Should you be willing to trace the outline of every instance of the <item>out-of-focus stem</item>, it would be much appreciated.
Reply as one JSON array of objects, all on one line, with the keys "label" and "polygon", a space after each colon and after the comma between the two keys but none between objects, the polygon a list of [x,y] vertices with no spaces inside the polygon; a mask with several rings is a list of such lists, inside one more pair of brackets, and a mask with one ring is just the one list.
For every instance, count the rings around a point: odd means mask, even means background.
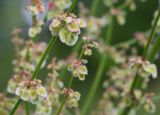
[{"label": "out-of-focus stem", "polygon": [[153,38],[157,24],[160,16],[160,7],[158,13],[158,14],[153,25],[150,36],[149,36],[147,44],[144,50],[143,56],[145,57],[143,58],[146,58],[149,47],[150,44]]},{"label": "out-of-focus stem", "polygon": [[16,103],[14,107],[10,113],[10,115],[14,115],[14,114],[22,100],[20,98]]},{"label": "out-of-focus stem", "polygon": [[29,104],[28,102],[25,102],[25,107],[26,115],[30,115]]},{"label": "out-of-focus stem", "polygon": [[110,24],[108,28],[107,27],[106,40],[106,45],[109,45],[111,41],[113,28],[114,17],[112,16],[110,16],[110,20],[109,18],[110,22]]},{"label": "out-of-focus stem", "polygon": [[151,51],[150,50],[150,55],[148,57],[149,61],[151,61],[151,63],[154,59],[157,52],[159,51],[160,47],[160,37],[158,37],[156,41],[155,42],[155,43]]},{"label": "out-of-focus stem", "polygon": [[[100,63],[98,67],[98,69],[96,73],[96,75],[93,82],[93,85],[92,85],[87,97],[87,98],[82,108],[81,115],[86,115],[91,104],[98,88],[98,86],[102,77],[105,67],[105,64],[107,60],[106,54],[102,54]],[[110,44],[111,36],[112,38],[113,24],[113,17],[111,16],[110,20],[110,24],[107,30],[106,35],[106,45],[109,45]]]},{"label": "out-of-focus stem", "polygon": [[89,92],[86,100],[84,105],[83,106],[81,113],[81,115],[87,115],[88,110],[92,102],[96,92],[99,84],[102,77],[103,71],[104,73],[106,59],[107,59],[105,55],[104,54],[101,58],[100,65],[99,63],[98,69],[96,73],[96,75],[94,79],[94,81],[91,88]]},{"label": "out-of-focus stem", "polygon": [[93,2],[91,8],[91,15],[95,15],[98,7],[99,5],[100,0],[93,0]]}]

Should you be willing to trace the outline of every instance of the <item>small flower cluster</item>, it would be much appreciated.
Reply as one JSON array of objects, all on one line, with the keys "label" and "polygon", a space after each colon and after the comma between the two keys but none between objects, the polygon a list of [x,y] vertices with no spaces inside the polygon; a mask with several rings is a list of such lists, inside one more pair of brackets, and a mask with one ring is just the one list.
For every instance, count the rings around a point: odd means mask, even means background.
[{"label": "small flower cluster", "polygon": [[82,59],[80,60],[74,60],[72,64],[69,65],[68,70],[71,71],[74,77],[78,77],[80,81],[81,79],[81,81],[85,80],[85,76],[88,75],[88,70],[86,66],[85,65],[87,62],[87,60]]},{"label": "small flower cluster", "polygon": [[45,9],[44,4],[42,1],[43,0],[28,0],[26,8],[27,8],[28,12],[32,15],[36,15],[40,13],[44,13]]},{"label": "small flower cluster", "polygon": [[14,106],[15,102],[16,104],[16,99],[12,98],[12,99],[5,96],[5,95],[0,93],[0,115],[8,115],[11,110]]},{"label": "small flower cluster", "polygon": [[36,35],[40,33],[42,29],[43,28],[41,28],[44,24],[43,20],[39,19],[37,19],[36,15],[40,13],[44,13],[45,11],[45,9],[44,4],[42,0],[28,0],[27,4],[26,8],[27,6],[27,11],[30,12],[28,13],[32,15],[32,27],[29,28],[28,35],[32,38],[36,37]]},{"label": "small flower cluster", "polygon": [[52,107],[51,103],[53,102],[49,102],[51,101],[47,98],[46,98],[39,103],[37,103],[36,108],[35,115],[51,115],[52,111]]},{"label": "small flower cluster", "polygon": [[69,7],[71,4],[71,0],[49,0],[48,6],[47,19],[48,20],[52,19],[56,17],[57,17],[57,16],[59,12],[59,10],[63,12],[65,9],[69,8]]},{"label": "small flower cluster", "polygon": [[134,95],[137,102],[137,104],[138,102],[140,106],[143,106],[144,110],[149,113],[155,113],[156,109],[156,107],[153,101],[153,99],[155,96],[155,94],[153,93],[146,93],[143,97],[142,91],[137,89],[134,90]]},{"label": "small flower cluster", "polygon": [[79,92],[75,91],[71,90],[73,89],[68,89],[64,88],[62,92],[62,94],[67,95],[66,103],[67,107],[71,108],[74,107],[78,107],[78,101],[80,100],[80,96],[81,96]]},{"label": "small flower cluster", "polygon": [[76,43],[78,39],[78,35],[80,34],[81,30],[81,28],[85,28],[86,26],[86,24],[84,20],[79,18],[77,20],[77,18],[74,14],[70,14],[64,13],[66,14],[62,14],[58,17],[53,19],[51,24],[50,24],[49,28],[53,36],[55,36],[59,35],[60,40],[67,45],[72,46]]},{"label": "small flower cluster", "polygon": [[104,5],[107,7],[113,7],[114,4],[118,2],[118,0],[103,0]]},{"label": "small flower cluster", "polygon": [[145,78],[151,75],[152,75],[153,78],[156,78],[157,76],[157,69],[155,65],[156,64],[152,64],[148,61],[141,57],[132,57],[129,62],[129,67],[132,68],[136,69],[138,72],[138,74]]},{"label": "small flower cluster", "polygon": [[145,33],[140,32],[136,32],[134,35],[139,44],[139,45],[144,47],[147,43],[147,37]]},{"label": "small flower cluster", "polygon": [[98,48],[99,46],[97,42],[93,41],[91,41],[89,37],[85,36],[84,35],[83,40],[85,43],[85,45],[83,45],[84,53],[84,55],[89,56],[93,55],[92,54],[92,48]]},{"label": "small flower cluster", "polygon": [[118,64],[126,62],[126,57],[124,48],[123,50],[118,50],[117,48],[111,47],[106,47],[106,51],[107,51],[111,59],[115,61],[114,62]]},{"label": "small flower cluster", "polygon": [[43,20],[39,19],[36,19],[33,24],[32,27],[30,27],[28,31],[28,35],[32,38],[36,37],[36,35],[40,33],[42,30],[42,28],[41,28],[44,24]]},{"label": "small flower cluster", "polygon": [[53,58],[51,62],[51,63],[48,64],[47,68],[49,72],[48,75],[45,85],[46,91],[47,89],[48,94],[47,98],[45,98],[42,102],[37,104],[36,107],[36,115],[50,115],[53,110],[52,108],[54,108],[54,109],[59,107],[60,103],[60,101],[59,96],[61,95],[61,91],[64,86],[62,81],[59,78],[59,70],[60,70],[62,66],[61,65],[61,61],[57,61],[56,58]]},{"label": "small flower cluster", "polygon": [[126,12],[122,10],[117,8],[113,8],[112,10],[111,8],[110,14],[116,17],[117,21],[120,25],[124,25],[126,22],[126,18],[125,20],[126,14]]},{"label": "small flower cluster", "polygon": [[41,81],[39,80],[24,80],[26,81],[22,81],[21,84],[20,82],[16,90],[15,94],[18,96],[20,96],[21,99],[25,101],[28,101],[34,104],[38,103],[39,102],[40,102],[47,97],[47,92],[45,88],[41,85]]},{"label": "small flower cluster", "polygon": [[61,10],[65,10],[63,9],[69,8],[69,7],[71,4],[72,3],[71,0],[56,0],[55,2],[55,6],[56,6]]}]

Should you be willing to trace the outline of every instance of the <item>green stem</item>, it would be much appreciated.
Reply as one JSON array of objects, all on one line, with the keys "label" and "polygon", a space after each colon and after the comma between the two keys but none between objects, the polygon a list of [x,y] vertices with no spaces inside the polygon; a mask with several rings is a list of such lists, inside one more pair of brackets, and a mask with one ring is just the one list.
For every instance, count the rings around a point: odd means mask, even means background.
[{"label": "green stem", "polygon": [[[153,38],[155,31],[155,29],[157,25],[160,15],[160,8],[159,11],[155,21],[152,28],[150,35],[148,39],[147,44],[144,50],[143,57],[146,58],[147,56],[147,52],[148,54],[149,47]],[[132,94],[133,90],[137,87],[135,86],[139,87],[141,84],[141,82],[137,82],[142,78],[140,76],[136,75],[135,79],[134,79],[132,84],[131,87],[130,91]],[[126,107],[125,108],[121,115],[128,115],[128,114],[133,106],[134,106],[133,101],[135,100],[132,100],[132,104]]]},{"label": "green stem", "polygon": [[154,22],[151,32],[150,36],[149,36],[147,44],[144,50],[144,51],[143,55],[145,59],[146,58],[149,47],[150,44],[153,38],[157,24],[160,16],[160,7],[159,9],[158,14]]},{"label": "green stem", "polygon": [[94,0],[91,7],[91,15],[95,15],[98,7],[99,5],[100,0]]},{"label": "green stem", "polygon": [[15,105],[10,113],[10,115],[14,115],[14,114],[17,109],[19,105],[22,100],[21,99],[17,100],[17,101]]},{"label": "green stem", "polygon": [[96,92],[98,88],[99,83],[100,83],[103,72],[105,68],[105,64],[106,60],[107,59],[105,55],[103,55],[101,59],[100,64],[99,64],[97,72],[92,86],[90,90],[84,105],[83,106],[81,113],[81,115],[87,115],[88,109],[90,106],[94,97]]},{"label": "green stem", "polygon": [[154,59],[157,52],[159,51],[160,47],[160,37],[158,37],[157,40],[156,40],[154,45],[151,51],[150,50],[150,54],[148,58],[150,62],[151,60],[151,63]]},{"label": "green stem", "polygon": [[37,66],[36,67],[36,68],[33,74],[32,75],[31,80],[35,79],[35,78],[37,75],[41,67],[41,66],[46,58],[47,56],[47,55],[53,46],[55,42],[58,37],[52,37],[47,47],[40,60]]},{"label": "green stem", "polygon": [[73,1],[70,7],[67,12],[67,14],[71,13],[78,0],[73,0]]},{"label": "green stem", "polygon": [[[60,115],[61,112],[65,103],[66,97],[67,99],[67,94],[64,95],[66,96],[64,96],[61,104],[56,114],[56,115]],[[70,79],[67,87],[68,89],[71,88],[71,87],[73,83],[73,77],[74,79],[73,75]],[[83,56],[84,50],[84,49],[82,49],[80,54],[78,58],[79,61]]]},{"label": "green stem", "polygon": [[114,18],[113,16],[110,16],[110,24],[108,28],[107,27],[106,40],[106,45],[109,45],[112,37],[113,25],[114,20],[113,22]]},{"label": "green stem", "polygon": [[112,46],[116,48],[117,48],[121,46],[126,45],[126,44],[130,46],[131,45],[136,43],[137,41],[137,40],[133,38],[133,39],[128,40],[117,44]]},{"label": "green stem", "polygon": [[[61,112],[65,103],[67,96],[67,92],[63,98],[62,102],[56,114],[56,115],[60,115]],[[68,88],[68,89],[71,88],[73,81],[73,76],[72,76],[69,81]]]},{"label": "green stem", "polygon": [[25,102],[25,107],[26,115],[30,115],[29,104],[28,102]]}]

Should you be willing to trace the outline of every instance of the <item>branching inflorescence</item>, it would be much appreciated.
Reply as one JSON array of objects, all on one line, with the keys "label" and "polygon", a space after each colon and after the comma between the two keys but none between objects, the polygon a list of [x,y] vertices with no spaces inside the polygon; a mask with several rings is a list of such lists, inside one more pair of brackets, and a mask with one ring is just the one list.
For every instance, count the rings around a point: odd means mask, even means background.
[{"label": "branching inflorescence", "polygon": [[[45,2],[42,0],[26,0],[26,9],[32,18],[32,23],[27,32],[29,39],[23,39],[22,36],[23,29],[15,28],[12,32],[12,42],[14,46],[15,54],[15,58],[13,61],[13,76],[8,80],[7,92],[0,93],[0,115],[13,115],[19,113],[28,115],[32,114],[39,115],[119,115],[134,115],[138,113],[137,111],[143,107],[144,110],[150,113],[154,113],[156,110],[156,105],[153,103],[156,98],[156,93],[147,91],[149,81],[158,77],[157,65],[152,62],[157,60],[160,40],[159,38],[160,22],[160,8],[155,13],[151,28],[145,32],[135,32],[132,39],[122,42],[116,44],[112,44],[114,30],[114,26],[116,23],[120,26],[124,26],[126,23],[127,9],[134,12],[136,9],[136,2],[133,0],[117,1],[119,0],[103,0],[104,8],[105,6],[108,12],[103,15],[99,16],[97,9],[101,1],[97,0],[93,0],[90,10],[85,7],[85,4],[76,0],[49,0]],[[76,80],[81,82],[87,79],[90,71],[87,65],[88,63],[89,56],[92,56],[94,49],[97,49],[97,53],[99,57],[98,60],[99,65],[95,67],[98,69],[92,75],[93,82],[90,87],[91,87],[87,93],[85,101],[79,104],[79,102],[83,96],[73,85]],[[66,59],[60,59],[56,57],[52,58],[49,54],[58,40],[65,46],[71,47],[77,45]],[[52,37],[48,43],[38,40],[45,26],[47,27]],[[45,80],[39,80],[39,73],[42,69],[46,71]],[[78,2],[79,6],[79,17],[72,12]],[[103,93],[98,95],[96,93],[99,87],[103,87]],[[138,49],[140,47],[143,51],[143,55],[141,55]],[[96,103],[96,108],[92,107],[93,103]],[[45,17],[38,16],[43,13]],[[94,101],[97,95],[98,101]],[[67,77],[67,82],[63,80]],[[141,2],[145,2],[145,0],[141,0]],[[102,77],[107,76],[105,79]]]}]

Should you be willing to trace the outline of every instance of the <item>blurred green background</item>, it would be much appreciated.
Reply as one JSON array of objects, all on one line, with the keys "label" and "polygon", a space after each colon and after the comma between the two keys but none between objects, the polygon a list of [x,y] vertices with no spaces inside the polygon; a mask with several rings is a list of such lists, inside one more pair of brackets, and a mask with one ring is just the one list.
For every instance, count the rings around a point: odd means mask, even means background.
[{"label": "blurred green background", "polygon": [[[11,76],[12,78],[13,70],[12,61],[14,58],[14,50],[13,46],[11,42],[11,32],[14,27],[19,27],[23,28],[24,32],[24,36],[22,36],[27,38],[27,29],[30,25],[29,24],[30,18],[26,15],[24,15],[24,11],[25,7],[24,5],[26,0],[0,0],[0,92],[2,92],[6,89],[7,83],[7,82]],[[153,18],[153,14],[156,9],[157,9],[158,5],[158,0],[147,0],[147,1],[143,3],[138,0],[137,1],[137,7],[136,11],[130,12],[132,11],[128,11],[127,15],[126,24],[123,26],[119,26],[116,22],[114,26],[114,27],[112,43],[113,44],[127,40],[133,38],[133,36],[134,32],[138,31],[142,31],[142,32],[147,30],[151,27],[151,23]],[[89,76],[87,76],[87,79],[83,82],[76,80],[75,81],[74,85],[76,90],[78,90],[83,93],[82,94],[82,99],[80,103],[81,105],[87,94],[86,92],[88,91],[92,83],[99,61],[99,55],[95,52],[91,58],[89,58],[89,65],[88,63],[89,71]],[[58,41],[58,42],[51,53],[59,59],[60,58],[65,58],[71,51],[73,47],[70,47],[66,46]],[[155,91],[160,94],[159,91],[160,83],[160,79],[151,82],[149,86],[149,90],[151,91]],[[48,41],[50,37],[50,35],[47,28],[42,32],[42,33],[40,37],[42,41]],[[97,16],[100,16],[106,12],[107,12],[101,0],[100,7],[97,8]],[[90,8],[91,4],[92,4],[92,0],[82,0],[80,1],[84,1],[86,7]],[[97,93],[98,97],[100,96],[102,91],[103,91],[102,86],[99,86]],[[41,72],[40,77],[44,77],[46,74],[43,72]],[[160,115],[158,114],[158,110],[160,113],[159,107],[157,107],[157,113],[154,114],[156,115]],[[78,13],[78,9],[74,9],[74,12]],[[156,103],[160,103],[160,99]],[[142,113],[139,113],[139,115],[142,115]],[[158,60],[156,63],[159,64]],[[104,28],[104,32],[105,30],[107,28]],[[143,115],[147,115],[146,113]]]}]

